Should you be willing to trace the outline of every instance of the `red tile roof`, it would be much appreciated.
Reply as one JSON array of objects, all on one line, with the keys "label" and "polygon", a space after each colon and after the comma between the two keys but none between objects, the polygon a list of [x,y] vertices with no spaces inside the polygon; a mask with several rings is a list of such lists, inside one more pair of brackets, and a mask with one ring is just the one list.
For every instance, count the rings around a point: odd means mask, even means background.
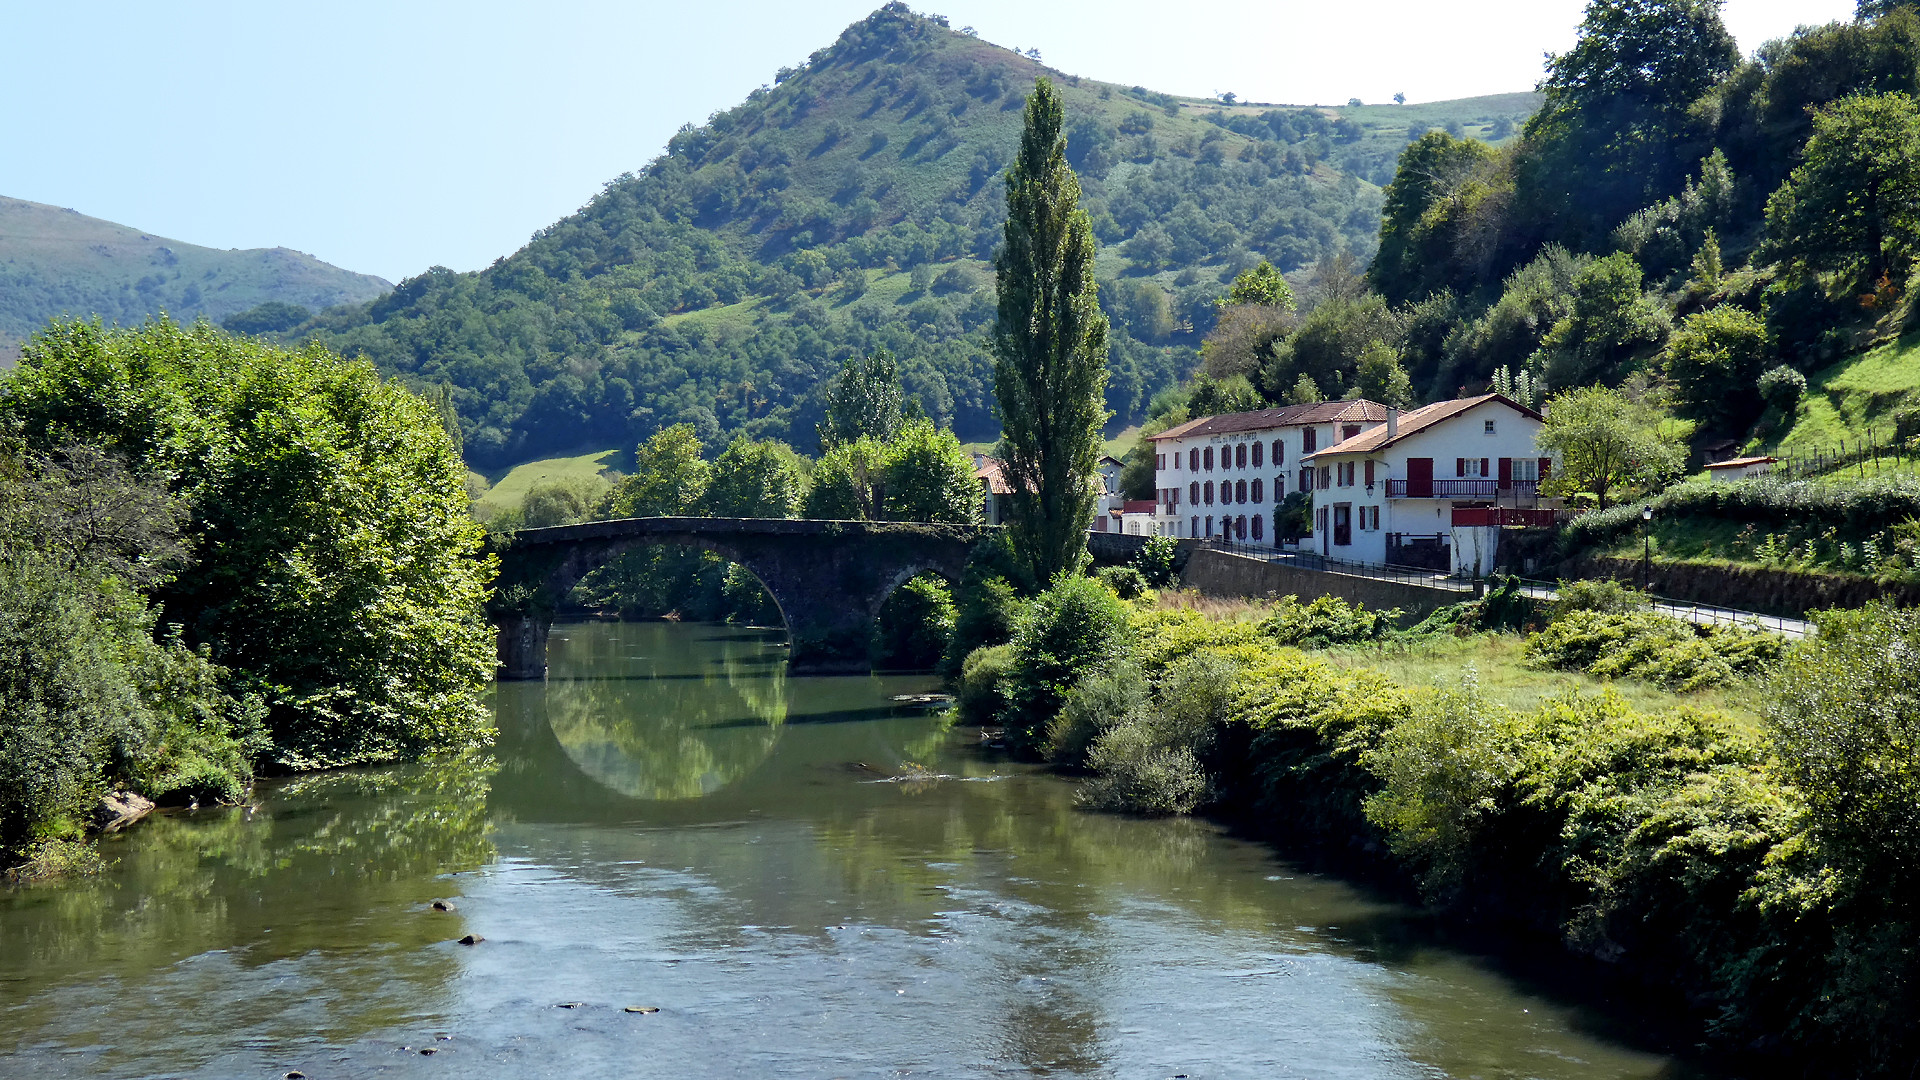
[{"label": "red tile roof", "polygon": [[975,478],[984,482],[989,493],[996,494],[1011,494],[1012,489],[1002,475],[1000,462],[992,458],[985,458],[982,465],[974,471]]},{"label": "red tile roof", "polygon": [[1247,412],[1201,417],[1150,437],[1153,442],[1209,435],[1261,430],[1283,426],[1310,425],[1343,421],[1384,422],[1387,417],[1386,407],[1364,399],[1357,399],[1280,407]]},{"label": "red tile roof", "polygon": [[1535,420],[1545,420],[1541,414],[1498,394],[1490,393],[1473,397],[1440,401],[1399,415],[1391,435],[1387,426],[1377,427],[1312,454],[1304,455],[1303,459],[1357,453],[1375,452],[1418,432],[1463,414],[1480,405],[1490,402],[1499,402]]}]

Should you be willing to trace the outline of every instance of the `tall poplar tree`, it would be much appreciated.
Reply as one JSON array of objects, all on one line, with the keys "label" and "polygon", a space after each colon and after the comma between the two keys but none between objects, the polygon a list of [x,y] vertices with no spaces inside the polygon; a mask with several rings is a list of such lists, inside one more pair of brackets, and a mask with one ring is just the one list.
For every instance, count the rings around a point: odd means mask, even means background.
[{"label": "tall poplar tree", "polygon": [[1080,185],[1066,161],[1062,102],[1049,81],[1041,77],[1027,102],[1020,150],[1006,177],[1008,214],[1003,245],[996,256],[998,316],[994,339],[996,400],[1003,430],[999,453],[1012,494],[1009,507],[1012,547],[1042,588],[1057,574],[1078,570],[1086,558],[1086,535],[1096,507],[1095,472],[1105,418],[1104,396],[1108,322],[1097,303],[1094,270],[1095,245],[1087,214],[1079,208]]}]

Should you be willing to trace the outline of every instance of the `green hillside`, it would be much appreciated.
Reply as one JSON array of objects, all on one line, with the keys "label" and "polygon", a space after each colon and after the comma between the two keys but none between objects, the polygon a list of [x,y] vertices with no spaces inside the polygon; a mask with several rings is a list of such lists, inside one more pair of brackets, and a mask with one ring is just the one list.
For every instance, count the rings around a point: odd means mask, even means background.
[{"label": "green hillside", "polygon": [[11,356],[18,343],[54,316],[100,317],[111,323],[131,324],[163,310],[184,321],[204,315],[216,322],[270,300],[315,309],[367,301],[389,291],[392,285],[377,277],[349,272],[288,249],[215,250],[148,234],[72,210],[0,196],[0,353]]},{"label": "green hillside", "polygon": [[1121,424],[1140,415],[1152,394],[1191,371],[1225,279],[1264,257],[1293,272],[1337,251],[1369,255],[1378,233],[1381,190],[1349,169],[1379,176],[1419,122],[1515,122],[1534,107],[1529,94],[1427,106],[1334,109],[1237,106],[1187,99],[1050,72],[1034,60],[889,4],[734,108],[680,131],[661,158],[611,182],[580,211],[543,231],[524,249],[473,275],[433,269],[369,305],[326,313],[289,333],[363,355],[420,386],[453,386],[470,460],[486,469],[580,445],[631,445],[667,423],[692,422],[710,446],[736,432],[780,438],[810,450],[824,382],[845,355],[885,347],[899,355],[905,384],[928,412],[970,439],[993,436],[987,335],[995,313],[990,261],[1003,218],[1001,175],[1017,141],[1024,98],[1039,74],[1059,82],[1069,110],[1069,151],[1102,247],[1098,272],[1115,331],[1108,402]]}]

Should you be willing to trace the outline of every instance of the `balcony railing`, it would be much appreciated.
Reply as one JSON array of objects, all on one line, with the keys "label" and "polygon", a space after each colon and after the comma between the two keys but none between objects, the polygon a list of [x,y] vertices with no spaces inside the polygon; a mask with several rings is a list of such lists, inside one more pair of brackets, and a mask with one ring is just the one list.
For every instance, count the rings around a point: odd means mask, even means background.
[{"label": "balcony railing", "polygon": [[1503,484],[1495,479],[1439,479],[1414,483],[1404,479],[1388,479],[1386,483],[1386,497],[1391,498],[1432,498],[1493,500],[1504,497],[1531,500],[1537,496],[1538,481],[1513,481]]}]

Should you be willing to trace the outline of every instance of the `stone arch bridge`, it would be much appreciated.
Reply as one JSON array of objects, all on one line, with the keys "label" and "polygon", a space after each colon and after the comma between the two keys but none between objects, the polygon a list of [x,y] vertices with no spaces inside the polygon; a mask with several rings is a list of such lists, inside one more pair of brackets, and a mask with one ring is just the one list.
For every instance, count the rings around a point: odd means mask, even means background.
[{"label": "stone arch bridge", "polygon": [[[780,609],[791,639],[790,670],[817,673],[866,672],[868,641],[881,606],[898,586],[927,571],[958,583],[975,541],[997,530],[991,527],[897,522],[659,517],[610,520],[520,531],[500,554],[501,566],[491,615],[499,631],[500,678],[536,680],[545,676],[547,641],[553,614],[584,575],[629,550],[656,544],[708,550],[743,567],[760,581]],[[1145,541],[1143,537],[1093,533],[1088,536],[1096,562],[1124,562]]]}]

